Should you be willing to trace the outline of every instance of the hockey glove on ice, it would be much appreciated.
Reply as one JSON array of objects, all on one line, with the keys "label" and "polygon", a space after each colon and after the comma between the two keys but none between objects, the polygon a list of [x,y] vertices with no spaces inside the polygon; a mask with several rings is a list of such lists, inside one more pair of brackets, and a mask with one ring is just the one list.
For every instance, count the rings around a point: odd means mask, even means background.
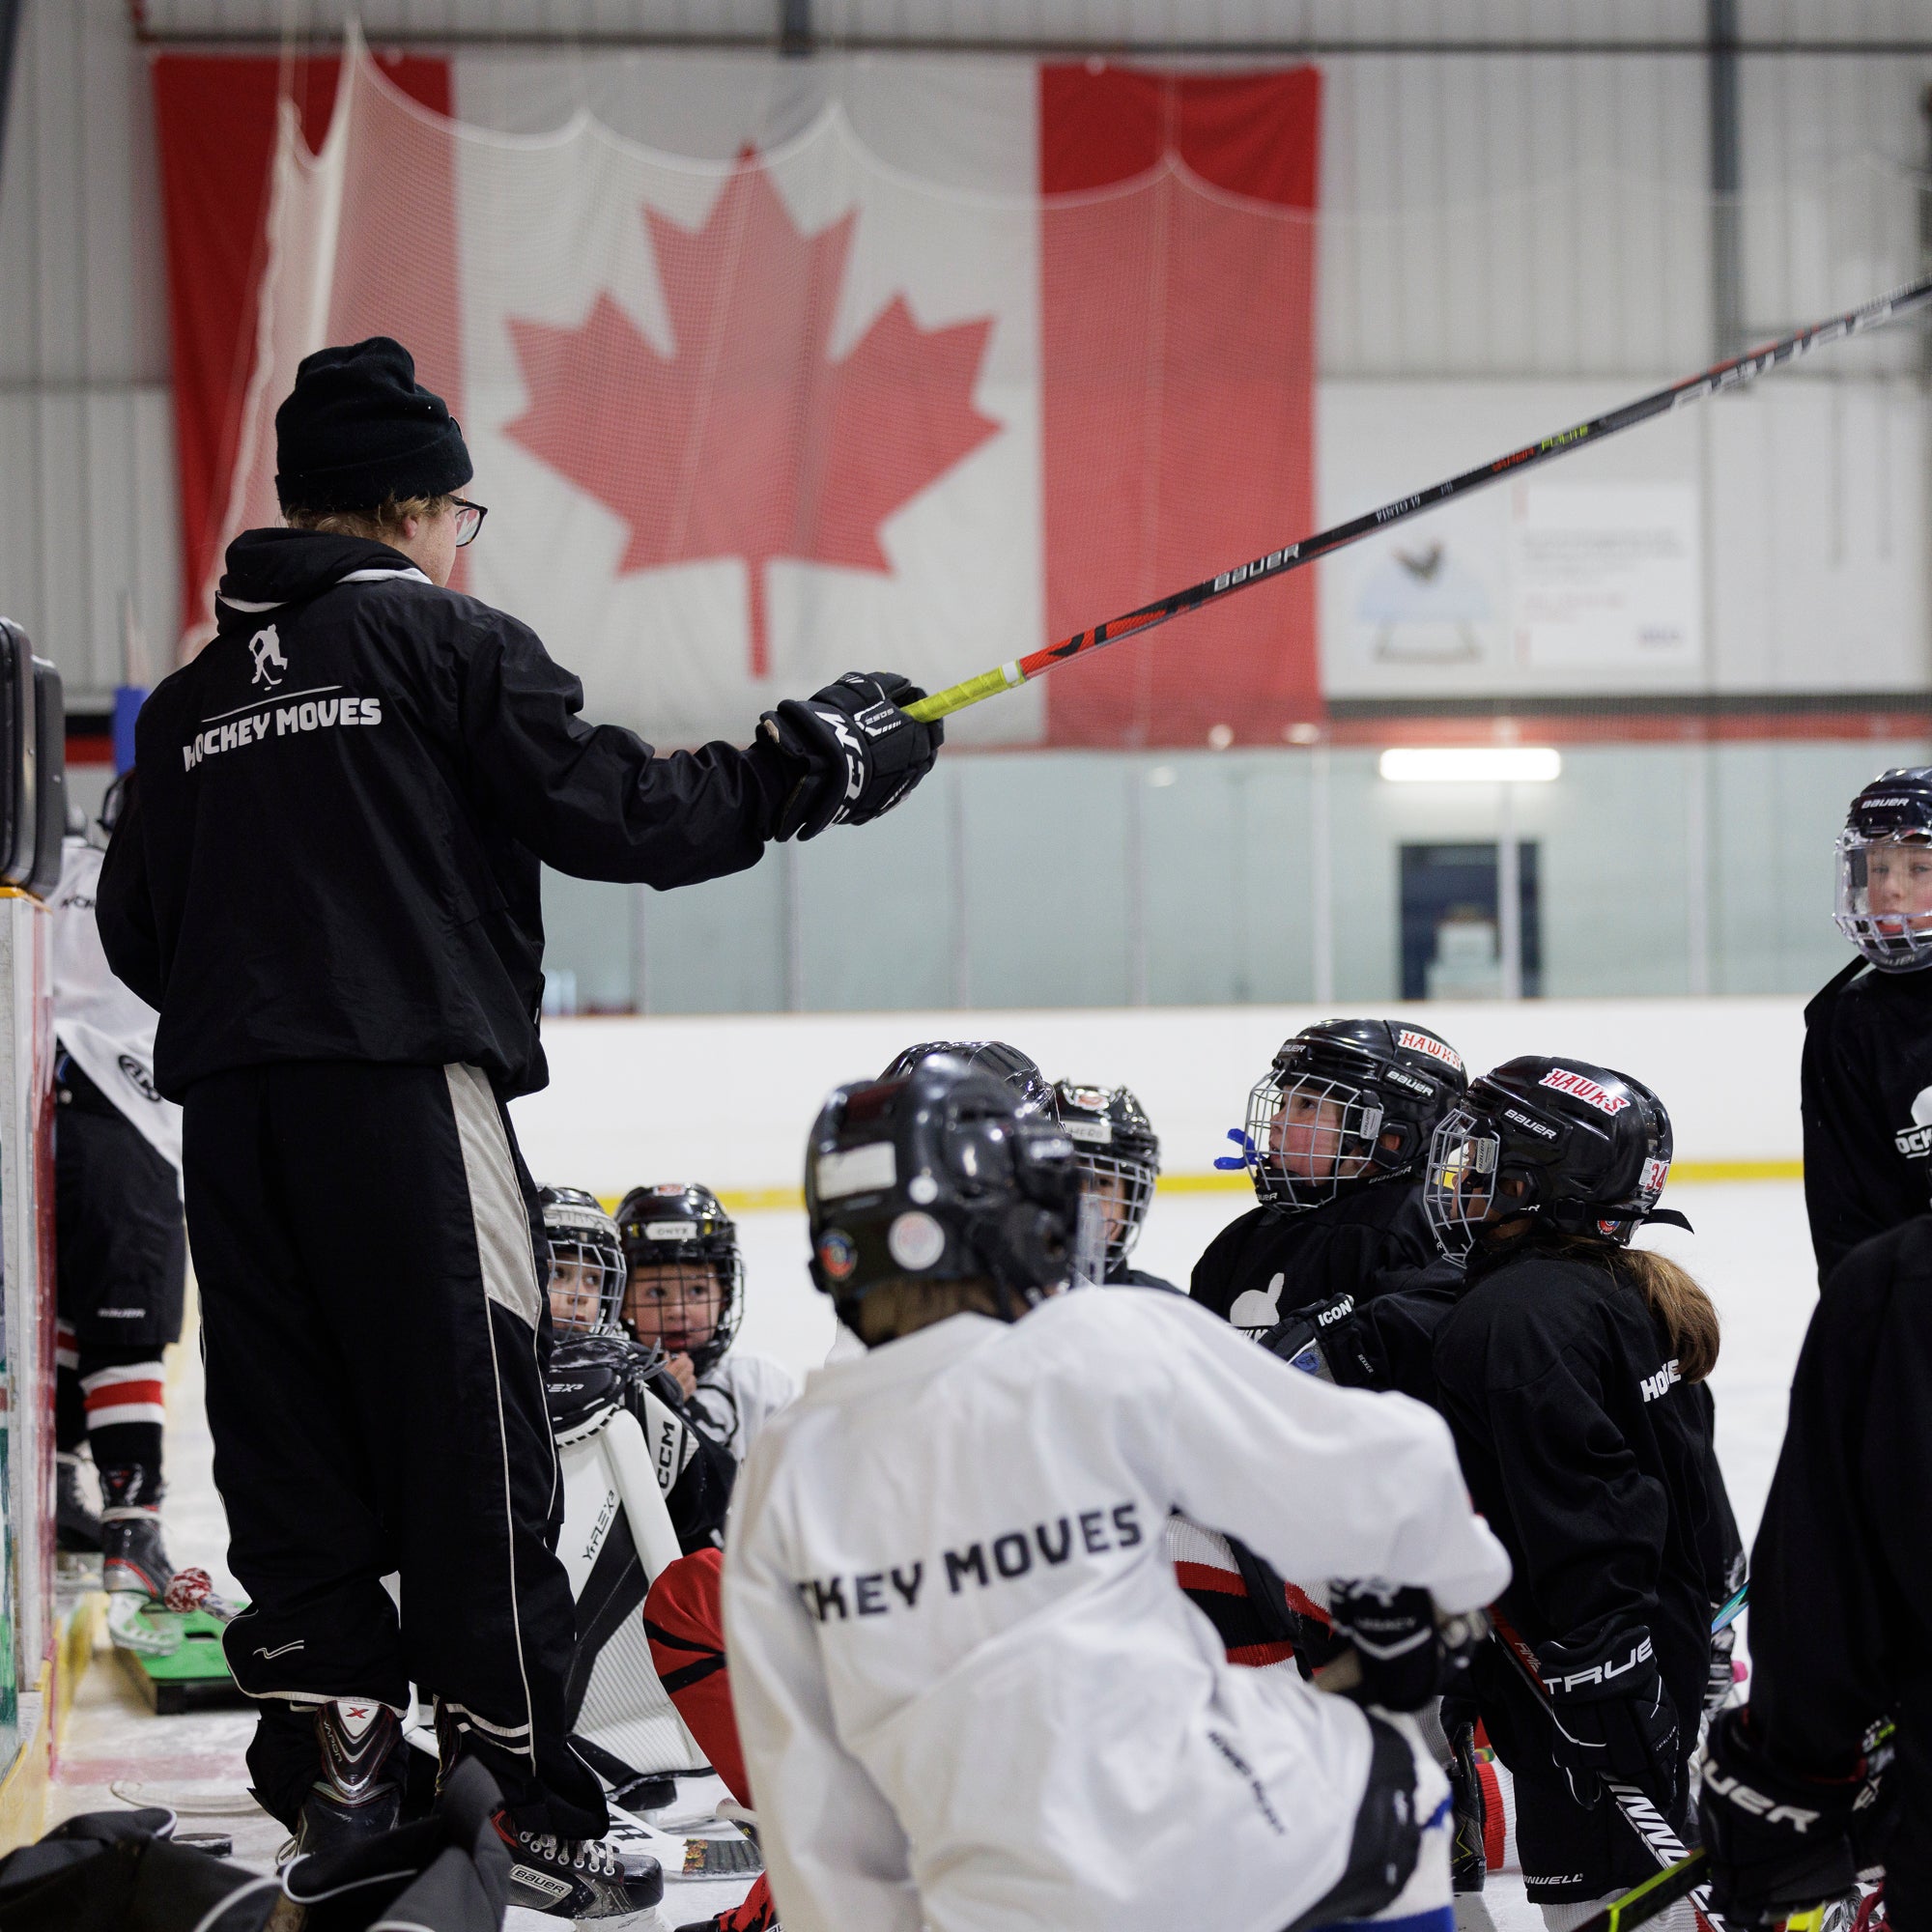
[{"label": "hockey glove on ice", "polygon": [[792,780],[775,834],[778,839],[810,839],[834,823],[865,824],[897,805],[931,768],[945,736],[942,723],[921,724],[900,708],[926,695],[895,672],[853,673],[819,691],[809,700],[786,699],[761,718],[759,731],[776,746],[792,771]]},{"label": "hockey glove on ice", "polygon": [[1331,1582],[1329,1609],[1334,1632],[1351,1644],[1361,1666],[1361,1683],[1354,1694],[1360,1702],[1399,1711],[1419,1710],[1440,1691],[1444,1658],[1437,1632],[1435,1607],[1429,1590],[1372,1580]]},{"label": "hockey glove on ice", "polygon": [[1865,1769],[1840,1781],[1799,1776],[1770,1764],[1750,1729],[1748,1708],[1720,1713],[1711,1725],[1701,1764],[1702,1783],[1699,1804],[1715,1911],[1737,1925],[1767,1925],[1852,1889],[1857,1874],[1848,1833],[1854,1810],[1873,1786]]},{"label": "hockey glove on ice", "polygon": [[1552,1754],[1567,1775],[1574,1798],[1584,1806],[1594,1805],[1601,1796],[1604,1776],[1638,1785],[1666,1814],[1676,1807],[1683,1770],[1678,1717],[1659,1670],[1649,1631],[1638,1624],[1588,1643],[1547,1642],[1536,1647],[1539,1668],[1550,1700],[1556,1729]]}]

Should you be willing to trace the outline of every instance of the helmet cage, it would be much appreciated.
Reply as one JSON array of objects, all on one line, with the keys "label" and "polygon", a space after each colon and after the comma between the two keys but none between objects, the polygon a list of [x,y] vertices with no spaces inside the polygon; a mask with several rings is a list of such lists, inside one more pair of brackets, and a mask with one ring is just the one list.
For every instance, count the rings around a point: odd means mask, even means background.
[{"label": "helmet cage", "polygon": [[609,1333],[615,1331],[626,1279],[625,1257],[613,1226],[604,1216],[582,1212],[568,1204],[546,1205],[544,1217],[549,1266],[548,1291],[553,1326],[561,1331],[584,1334]]},{"label": "helmet cage", "polygon": [[1054,1109],[1086,1177],[1086,1191],[1094,1201],[1104,1252],[1095,1280],[1107,1278],[1124,1264],[1140,1237],[1152,1200],[1160,1168],[1158,1139],[1135,1096],[1124,1087],[1110,1090],[1063,1080],[1054,1085]]},{"label": "helmet cage", "polygon": [[1422,1193],[1424,1210],[1443,1255],[1453,1260],[1465,1260],[1475,1247],[1481,1229],[1494,1218],[1503,1140],[1493,1123],[1466,1106],[1459,1106],[1443,1117],[1433,1137]]},{"label": "helmet cage", "polygon": [[[688,1292],[694,1278],[716,1282],[721,1294],[710,1338],[688,1350],[695,1371],[701,1375],[726,1355],[742,1322],[745,1295],[745,1270],[734,1223],[709,1188],[690,1183],[665,1183],[633,1189],[620,1205],[618,1220],[628,1275],[641,1266],[674,1267],[673,1284]],[[622,1293],[623,1325],[639,1341],[635,1322],[635,1297],[628,1277]],[[685,1273],[701,1268],[704,1278]]]},{"label": "helmet cage", "polygon": [[[1383,1129],[1384,1110],[1378,1095],[1365,1086],[1310,1072],[1287,1072],[1277,1064],[1255,1085],[1249,1094],[1243,1153],[1260,1203],[1293,1212],[1306,1211],[1335,1199],[1346,1185],[1381,1177],[1377,1146]],[[1290,1106],[1302,1101],[1308,1113],[1302,1122],[1289,1121]],[[1337,1119],[1321,1125],[1322,1108],[1337,1108]],[[1289,1160],[1306,1163],[1307,1173],[1290,1169]],[[1403,1164],[1413,1153],[1406,1150]]]},{"label": "helmet cage", "polygon": [[709,1338],[687,1350],[695,1372],[700,1375],[723,1358],[732,1345],[743,1316],[745,1273],[743,1259],[733,1240],[726,1252],[720,1252],[721,1244],[684,1242],[676,1252],[664,1252],[670,1244],[629,1244],[629,1269],[621,1293],[623,1326],[636,1340],[661,1344],[658,1337],[643,1338],[637,1329],[637,1286],[632,1278],[639,1265],[669,1270],[668,1284],[660,1276],[660,1285],[678,1289],[680,1300],[690,1300],[692,1288],[718,1288],[718,1310]]},{"label": "helmet cage", "polygon": [[1087,1178],[1086,1198],[1092,1204],[1096,1234],[1102,1249],[1097,1279],[1103,1279],[1123,1264],[1137,1243],[1152,1201],[1158,1164],[1123,1153],[1105,1153],[1076,1142],[1079,1162]]},{"label": "helmet cage", "polygon": [[1855,826],[1847,826],[1836,840],[1836,893],[1834,921],[1842,933],[1874,967],[1887,972],[1911,972],[1932,965],[1932,907],[1922,913],[1873,913],[1869,901],[1870,856],[1875,847],[1919,851],[1932,859],[1932,834],[1911,829],[1871,833]]}]

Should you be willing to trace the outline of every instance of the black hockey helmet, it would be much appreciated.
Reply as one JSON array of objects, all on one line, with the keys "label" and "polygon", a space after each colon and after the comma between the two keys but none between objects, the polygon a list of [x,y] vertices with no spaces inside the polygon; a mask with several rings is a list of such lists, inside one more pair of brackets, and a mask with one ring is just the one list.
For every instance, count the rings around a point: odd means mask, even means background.
[{"label": "black hockey helmet", "polygon": [[1016,1047],[1000,1040],[926,1041],[903,1049],[879,1076],[882,1081],[902,1077],[923,1062],[939,1054],[953,1058],[987,1072],[1009,1088],[1020,1115],[1052,1114],[1053,1093],[1037,1062]]},{"label": "black hockey helmet", "polygon": [[810,1270],[815,1286],[833,1298],[848,1327],[857,1303],[883,1281],[904,1278],[938,1284],[986,1277],[1007,1319],[1013,1320],[1056,1287],[1099,1275],[1097,1223],[1073,1141],[1055,1123],[1021,1108],[1011,1091],[988,1071],[947,1054],[933,1054],[900,1076],[844,1086],[830,1096],[813,1126],[807,1153],[805,1189],[812,1244]]},{"label": "black hockey helmet", "polygon": [[1667,1179],[1673,1145],[1668,1114],[1654,1092],[1631,1076],[1580,1061],[1527,1055],[1508,1062],[1478,1078],[1435,1130],[1424,1190],[1424,1206],[1440,1247],[1450,1258],[1467,1257],[1488,1226],[1532,1214],[1544,1226],[1626,1247],[1644,1221],[1667,1220],[1689,1227],[1680,1215],[1655,1207]]},{"label": "black hockey helmet", "polygon": [[580,1333],[612,1332],[616,1327],[627,1269],[616,1223],[593,1194],[579,1188],[545,1185],[538,1190],[550,1259],[549,1291],[553,1323],[557,1329]]},{"label": "black hockey helmet", "polygon": [[1123,1086],[1110,1089],[1061,1080],[1053,1088],[1053,1112],[1072,1142],[1100,1208],[1104,1243],[1104,1272],[1109,1275],[1123,1263],[1136,1244],[1149,1210],[1160,1166],[1160,1143],[1149,1118],[1135,1094]]},{"label": "black hockey helmet", "polygon": [[1292,1212],[1314,1208],[1350,1188],[1418,1172],[1438,1121],[1467,1087],[1466,1071],[1461,1056],[1435,1033],[1406,1022],[1377,1019],[1334,1019],[1311,1025],[1284,1042],[1249,1096],[1245,1131],[1230,1132],[1241,1144],[1241,1157],[1216,1164],[1247,1167],[1262,1205]]},{"label": "black hockey helmet", "polygon": [[1932,965],[1932,768],[1896,768],[1883,774],[1855,796],[1836,844],[1835,923],[1867,960],[1884,972],[1910,972]]},{"label": "black hockey helmet", "polygon": [[[735,1224],[713,1191],[701,1184],[674,1181],[634,1187],[619,1205],[616,1220],[624,1256],[633,1279],[644,1268],[676,1270],[670,1276],[657,1275],[648,1286],[661,1303],[669,1287],[683,1287],[687,1301],[693,1288],[707,1293],[714,1279],[720,1293],[710,1338],[678,1348],[675,1324],[668,1322],[661,1334],[638,1339],[663,1341],[676,1352],[687,1353],[698,1374],[715,1364],[729,1350],[743,1317],[745,1273]],[[638,1294],[627,1290],[624,1306],[625,1325],[637,1332]]]}]

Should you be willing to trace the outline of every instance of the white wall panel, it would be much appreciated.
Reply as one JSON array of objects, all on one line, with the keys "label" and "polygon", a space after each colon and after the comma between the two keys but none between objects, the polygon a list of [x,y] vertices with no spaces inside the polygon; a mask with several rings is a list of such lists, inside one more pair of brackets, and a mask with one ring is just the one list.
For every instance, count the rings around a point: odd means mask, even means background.
[{"label": "white wall panel", "polygon": [[126,591],[149,642],[151,675],[164,673],[178,619],[179,586],[171,398],[164,384],[101,388],[0,391],[0,610],[26,626],[39,651],[61,668],[70,705],[100,706],[122,675],[121,597]]},{"label": "white wall panel", "polygon": [[25,623],[39,650],[61,668],[71,702],[99,703],[120,677],[120,598],[127,592],[151,639],[170,639],[177,621],[178,526],[167,377],[165,290],[156,161],[146,63],[118,0],[41,0],[26,7],[16,56],[0,175],[0,610]]},{"label": "white wall panel", "polygon": [[538,36],[562,40],[588,35],[754,35],[772,32],[777,0],[149,0],[143,9],[150,31],[158,36],[279,35],[289,31],[299,37],[338,34],[351,16],[358,18],[369,37],[438,34]]},{"label": "white wall panel", "polygon": [[1320,285],[1321,368],[1332,376],[1581,375],[1699,363],[1710,341],[1706,111],[1702,64],[1658,57],[1441,59],[1416,55],[1364,55],[1324,60],[1322,212]]},{"label": "white wall panel", "polygon": [[[1844,307],[1919,273],[1918,172],[1932,149],[1932,135],[1919,106],[1932,76],[1932,60],[1898,57],[1746,59],[1741,65],[1741,148],[1746,320],[1761,335]],[[1908,328],[1854,345],[1847,366],[1861,370],[1915,368],[1920,355],[1916,331]]]},{"label": "white wall panel", "polygon": [[[1787,375],[1653,423],[1535,473],[1538,481],[1692,485],[1698,497],[1708,615],[1702,662],[1645,671],[1642,689],[1722,693],[1920,691],[1932,682],[1924,558],[1928,404],[1918,383],[1898,378],[1828,379],[1815,375]],[[1341,698],[1462,697],[1615,689],[1620,679],[1600,669],[1552,668],[1531,676],[1516,663],[1510,646],[1506,528],[1512,485],[1504,482],[1320,564],[1324,689]],[[1627,400],[1606,384],[1334,381],[1318,387],[1319,517],[1323,525],[1343,520]],[[1378,659],[1355,610],[1392,553],[1441,544],[1443,570],[1468,572],[1485,591],[1477,656],[1439,665]],[[1666,378],[1661,373],[1632,380],[1632,393]]]},{"label": "white wall panel", "polygon": [[166,379],[166,325],[157,173],[145,57],[134,43],[119,0],[41,0],[25,8],[14,68],[0,185],[0,382],[127,383]]}]

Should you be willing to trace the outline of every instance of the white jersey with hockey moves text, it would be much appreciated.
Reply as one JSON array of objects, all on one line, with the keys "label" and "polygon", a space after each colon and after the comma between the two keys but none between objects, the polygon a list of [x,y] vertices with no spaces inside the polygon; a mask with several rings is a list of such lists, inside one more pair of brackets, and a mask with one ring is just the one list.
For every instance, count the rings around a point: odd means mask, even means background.
[{"label": "white jersey with hockey moves text", "polygon": [[99,934],[95,909],[96,889],[104,853],[82,838],[64,839],[62,872],[54,902],[52,952],[55,1030],[58,1042],[107,1098],[180,1173],[183,1113],[179,1105],[160,1096],[153,1080],[157,1013],[118,980],[109,968]]},{"label": "white jersey with hockey moves text", "polygon": [[[1153,1932],[1197,1922],[1208,1897],[1216,1932],[1278,1932],[1324,1896],[1343,1873],[1372,1757],[1369,1722],[1360,1709],[1288,1673],[1241,1670],[1178,1586],[1160,1531],[1173,1509],[1239,1537],[1289,1576],[1383,1578],[1426,1586],[1449,1612],[1490,1603],[1511,1575],[1503,1548],[1470,1508],[1446,1425],[1406,1397],[1337,1389],[1286,1366],[1183,1297],[1124,1288],[1059,1296],[1011,1325],[964,1314],[812,1375],[798,1401],[771,1421],[740,1476],[727,1531],[723,1602],[734,1702],[780,1914],[788,1932]],[[1446,1796],[1446,1779],[1425,1763],[1415,1794],[1427,1816]]]}]

